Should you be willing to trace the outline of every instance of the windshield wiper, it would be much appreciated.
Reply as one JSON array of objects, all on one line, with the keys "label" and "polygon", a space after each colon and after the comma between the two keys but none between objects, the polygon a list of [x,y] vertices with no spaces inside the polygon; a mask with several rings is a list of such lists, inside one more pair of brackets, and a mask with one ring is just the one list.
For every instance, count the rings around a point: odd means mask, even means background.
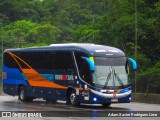
[{"label": "windshield wiper", "polygon": [[107,87],[109,80],[110,78],[111,80],[112,69],[111,71],[110,66],[109,68],[110,72],[107,77],[104,87],[105,89]]},{"label": "windshield wiper", "polygon": [[[114,80],[116,80],[116,77],[118,81],[121,86],[124,86],[122,81],[118,75],[115,71],[115,70],[112,65],[112,69],[114,69],[113,72],[114,70],[113,74],[113,83],[115,87],[115,81]],[[115,79],[114,78],[115,76]]]},{"label": "windshield wiper", "polygon": [[110,72],[107,77],[104,87],[105,88],[107,88],[108,82],[109,84],[109,79],[111,79],[111,75],[113,75],[113,86],[115,86],[115,81],[117,77],[118,83],[119,81],[120,86],[124,86],[123,82],[122,81],[119,77],[117,73],[116,73],[114,68],[113,67],[112,65],[110,69],[109,67]]},{"label": "windshield wiper", "polygon": [[104,87],[104,89],[107,87],[109,80],[111,77],[111,72],[110,72],[107,77]]},{"label": "windshield wiper", "polygon": [[117,73],[115,73],[115,77],[116,76],[118,81],[121,86],[125,86],[124,85],[122,81],[119,77]]}]

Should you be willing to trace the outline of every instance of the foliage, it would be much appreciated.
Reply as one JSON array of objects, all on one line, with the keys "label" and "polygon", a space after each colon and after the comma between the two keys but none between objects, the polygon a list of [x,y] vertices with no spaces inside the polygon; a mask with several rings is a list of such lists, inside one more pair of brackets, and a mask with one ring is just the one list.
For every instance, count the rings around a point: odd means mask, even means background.
[{"label": "foliage", "polygon": [[50,24],[43,24],[45,25],[41,25],[34,27],[36,28],[31,29],[28,36],[27,37],[28,42],[31,43],[31,42],[34,43],[43,43],[45,40],[46,45],[47,44],[55,43],[56,41],[56,37],[58,37],[58,34],[59,36],[61,31],[56,27]]},{"label": "foliage", "polygon": [[[159,0],[137,0],[137,11],[135,14],[135,0],[0,0],[0,34],[4,49],[9,48],[23,47],[40,46],[44,46],[48,45],[52,43],[73,42],[88,42],[107,45],[114,46],[123,50],[126,54],[126,55],[135,58],[135,48],[136,46],[138,51],[137,58],[139,69],[137,73],[138,90],[142,92],[154,92],[159,93],[159,82],[158,78],[160,77],[159,73],[160,69],[159,65],[160,58],[159,54],[160,54],[160,4]],[[135,44],[135,33],[136,29],[138,33],[137,40],[138,42],[137,47]],[[137,23],[137,29],[135,27],[136,21]],[[141,88],[142,83],[145,87]],[[137,19],[135,17],[137,14]],[[132,76],[132,81],[134,80]]]},{"label": "foliage", "polygon": [[[139,84],[139,91],[144,92],[152,92],[160,94],[160,86],[159,88],[160,84],[160,79],[159,81],[160,75],[160,71],[159,73],[160,69],[160,62],[157,62],[153,67],[147,68],[147,70],[143,72],[142,71],[140,75],[139,73],[140,80],[139,78],[141,84]],[[143,83],[144,87],[140,87]]]}]

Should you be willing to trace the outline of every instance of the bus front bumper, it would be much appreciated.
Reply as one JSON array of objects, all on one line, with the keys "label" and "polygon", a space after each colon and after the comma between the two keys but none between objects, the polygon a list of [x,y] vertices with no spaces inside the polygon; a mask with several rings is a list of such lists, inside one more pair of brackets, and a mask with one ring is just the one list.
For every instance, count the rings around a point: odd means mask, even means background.
[{"label": "bus front bumper", "polygon": [[131,102],[131,89],[126,89],[125,87],[122,92],[118,93],[114,92],[116,93],[102,93],[102,92],[91,89],[89,90],[91,91],[87,91],[90,93],[86,96],[85,95],[83,96],[78,96],[80,97],[79,99],[81,103],[98,104],[113,103],[127,103]]}]

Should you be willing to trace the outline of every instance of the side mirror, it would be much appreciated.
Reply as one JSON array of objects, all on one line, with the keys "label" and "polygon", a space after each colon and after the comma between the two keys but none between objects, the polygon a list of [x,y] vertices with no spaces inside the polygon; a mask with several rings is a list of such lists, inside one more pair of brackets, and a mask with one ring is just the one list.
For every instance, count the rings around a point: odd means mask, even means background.
[{"label": "side mirror", "polygon": [[96,71],[95,70],[95,68],[94,61],[89,58],[85,57],[81,57],[89,64],[90,70],[92,72]]},{"label": "side mirror", "polygon": [[134,59],[130,58],[127,58],[129,62],[130,61],[132,64],[132,68],[135,72],[137,69],[137,63]]}]

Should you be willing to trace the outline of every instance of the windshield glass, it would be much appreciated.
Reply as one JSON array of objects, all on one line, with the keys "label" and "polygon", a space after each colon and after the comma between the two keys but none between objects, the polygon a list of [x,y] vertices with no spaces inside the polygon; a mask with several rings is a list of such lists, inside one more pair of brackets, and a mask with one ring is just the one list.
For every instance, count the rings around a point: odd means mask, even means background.
[{"label": "windshield glass", "polygon": [[115,88],[127,85],[128,83],[128,72],[127,61],[126,57],[117,57],[113,58],[103,57],[96,57],[94,58],[95,66],[95,72],[93,74],[93,81],[95,85],[95,86],[105,88]]}]

